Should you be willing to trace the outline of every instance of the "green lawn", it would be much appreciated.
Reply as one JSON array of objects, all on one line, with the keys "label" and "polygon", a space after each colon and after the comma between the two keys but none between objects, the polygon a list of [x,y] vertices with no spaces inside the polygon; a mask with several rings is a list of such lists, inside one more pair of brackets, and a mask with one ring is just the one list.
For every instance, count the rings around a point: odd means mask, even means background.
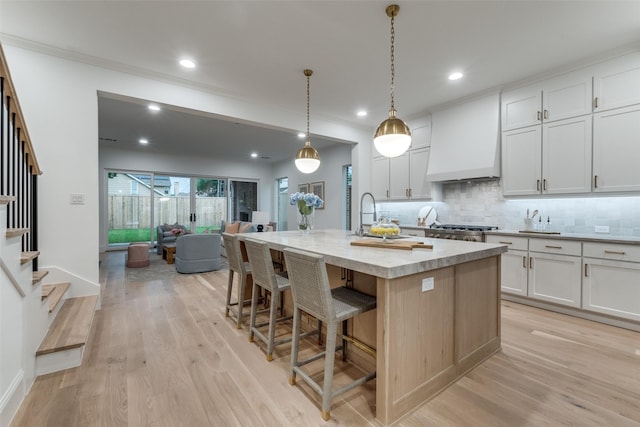
[{"label": "green lawn", "polygon": [[[108,244],[137,242],[149,242],[150,229],[144,229],[140,228],[138,229],[117,229],[109,230]],[[205,227],[196,227],[196,233],[201,233],[208,229],[215,231],[219,230],[219,226]],[[153,238],[155,239],[155,230]]]}]

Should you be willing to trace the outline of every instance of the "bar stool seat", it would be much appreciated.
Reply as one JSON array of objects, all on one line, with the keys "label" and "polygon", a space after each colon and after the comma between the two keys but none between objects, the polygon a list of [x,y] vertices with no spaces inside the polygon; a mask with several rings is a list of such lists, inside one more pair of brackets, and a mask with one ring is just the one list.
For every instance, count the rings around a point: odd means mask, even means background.
[{"label": "bar stool seat", "polygon": [[[342,287],[331,289],[323,256],[302,251],[285,248],[284,253],[294,302],[293,331],[289,384],[296,385],[296,374],[303,378],[322,398],[322,418],[326,421],[330,419],[330,411],[332,399],[374,378],[377,373],[371,372],[335,390],[332,390],[335,353],[341,349],[345,357],[346,343],[342,330],[340,334],[343,343],[336,348],[338,324],[365,312],[376,308],[376,297],[365,294],[350,288]],[[298,359],[302,310],[327,324],[326,347],[324,351],[303,360]],[[302,369],[303,366],[324,356],[325,361],[323,385],[321,385]]]},{"label": "bar stool seat", "polygon": [[[243,319],[243,306],[248,302],[245,298],[245,293],[247,278],[251,273],[251,267],[249,262],[244,261],[239,239],[236,234],[226,233],[222,233],[222,236],[227,255],[229,267],[228,282],[225,311],[225,316],[229,317],[231,313],[236,319],[236,328],[241,330]],[[231,297],[233,285],[234,274],[238,274],[238,294],[236,302],[231,302]]]}]

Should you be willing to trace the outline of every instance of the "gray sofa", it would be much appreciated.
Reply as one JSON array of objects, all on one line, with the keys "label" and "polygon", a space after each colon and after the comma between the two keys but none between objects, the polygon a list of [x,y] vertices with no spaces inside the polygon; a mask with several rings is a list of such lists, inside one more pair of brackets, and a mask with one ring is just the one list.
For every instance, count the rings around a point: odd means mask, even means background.
[{"label": "gray sofa", "polygon": [[175,228],[179,228],[184,230],[186,235],[190,232],[185,226],[181,225],[174,224],[174,225],[165,224],[157,226],[157,243],[156,250],[158,255],[162,255],[162,245],[168,243],[173,243],[177,240],[174,234],[170,231]]},{"label": "gray sofa", "polygon": [[221,243],[222,237],[218,234],[188,234],[177,239],[176,243],[175,264],[177,273],[195,273],[219,270],[221,266],[220,253],[221,255]]}]

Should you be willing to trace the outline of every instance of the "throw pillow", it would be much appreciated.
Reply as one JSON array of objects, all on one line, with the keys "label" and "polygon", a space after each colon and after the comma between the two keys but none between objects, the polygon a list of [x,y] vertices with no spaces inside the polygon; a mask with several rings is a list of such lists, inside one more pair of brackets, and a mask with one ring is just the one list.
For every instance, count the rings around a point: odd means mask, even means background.
[{"label": "throw pillow", "polygon": [[174,227],[166,223],[165,223],[162,225],[163,231],[167,232],[165,231],[172,231],[170,230]]},{"label": "throw pillow", "polygon": [[251,223],[243,223],[239,228],[239,233],[246,233],[252,225]]},{"label": "throw pillow", "polygon": [[226,224],[224,233],[225,232],[234,234],[239,232],[239,228],[240,224],[239,222],[234,222],[236,223],[232,223]]}]

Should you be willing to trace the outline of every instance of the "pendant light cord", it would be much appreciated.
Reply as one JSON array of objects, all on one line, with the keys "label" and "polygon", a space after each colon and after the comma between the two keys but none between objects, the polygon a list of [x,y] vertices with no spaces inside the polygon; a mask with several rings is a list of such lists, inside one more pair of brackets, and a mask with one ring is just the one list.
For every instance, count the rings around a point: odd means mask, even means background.
[{"label": "pendant light cord", "polygon": [[307,137],[306,144],[310,144],[310,133],[309,129],[310,129],[309,125],[310,109],[310,75],[307,75],[307,127]]},{"label": "pendant light cord", "polygon": [[391,98],[391,109],[394,110],[394,97],[395,71],[394,58],[395,60],[394,52],[395,32],[394,25],[394,21],[395,15],[391,15],[391,46],[390,50],[391,62],[391,88],[390,92]]}]

